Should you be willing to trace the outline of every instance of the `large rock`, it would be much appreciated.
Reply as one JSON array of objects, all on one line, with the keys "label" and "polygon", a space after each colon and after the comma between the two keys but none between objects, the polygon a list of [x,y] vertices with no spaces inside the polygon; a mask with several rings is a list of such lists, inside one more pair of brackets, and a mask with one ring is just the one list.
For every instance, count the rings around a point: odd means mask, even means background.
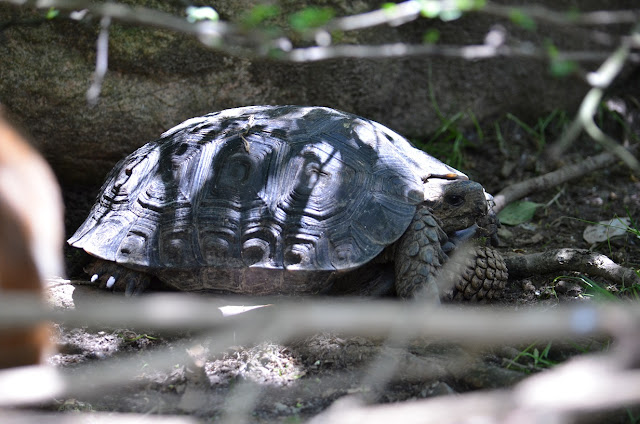
[{"label": "large rock", "polygon": [[[98,30],[97,20],[80,22],[60,18],[45,20],[42,12],[0,4],[0,16],[12,16],[11,23],[0,32],[0,102],[4,103],[14,119],[31,133],[37,146],[51,163],[63,186],[99,184],[116,161],[186,118],[225,108],[253,104],[297,104],[330,106],[374,119],[408,136],[425,136],[441,125],[432,98],[446,117],[461,111],[472,111],[478,119],[510,111],[522,117],[537,116],[553,108],[573,108],[588,88],[577,78],[554,79],[547,70],[548,65],[534,59],[502,58],[471,61],[438,57],[419,57],[379,59],[342,59],[302,64],[233,57],[205,48],[194,38],[164,30],[114,23],[110,31],[109,69],[97,106],[89,107],[85,99],[95,65],[95,47]],[[427,29],[436,28],[441,32],[440,43],[461,45],[481,43],[488,30],[499,21],[496,17],[483,14],[473,14],[452,22],[422,19],[399,27],[384,26],[345,35],[350,43],[373,44],[397,42],[419,42]],[[587,50],[594,47],[582,31],[551,26],[528,32],[503,22],[512,37],[543,45],[543,39],[552,39],[561,48]],[[214,2],[223,20],[234,21],[253,4],[252,0]],[[341,2],[333,2],[338,14],[351,14],[379,7],[379,1]],[[158,6],[158,2],[138,0],[137,4]],[[564,7],[554,2],[556,10]],[[178,15],[181,10],[167,10]]]}]

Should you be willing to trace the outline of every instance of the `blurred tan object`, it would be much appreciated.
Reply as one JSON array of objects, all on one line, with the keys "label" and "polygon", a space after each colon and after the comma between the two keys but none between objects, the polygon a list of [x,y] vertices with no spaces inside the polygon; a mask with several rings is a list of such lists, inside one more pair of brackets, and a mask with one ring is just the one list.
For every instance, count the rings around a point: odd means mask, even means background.
[{"label": "blurred tan object", "polygon": [[[27,144],[23,137],[0,116],[0,296],[5,292],[22,292],[42,295],[44,277],[63,275],[63,205],[60,191],[53,173],[48,165],[36,151]],[[0,332],[0,368],[39,363],[51,345],[48,325],[43,324],[38,326],[24,329],[8,330]]]}]

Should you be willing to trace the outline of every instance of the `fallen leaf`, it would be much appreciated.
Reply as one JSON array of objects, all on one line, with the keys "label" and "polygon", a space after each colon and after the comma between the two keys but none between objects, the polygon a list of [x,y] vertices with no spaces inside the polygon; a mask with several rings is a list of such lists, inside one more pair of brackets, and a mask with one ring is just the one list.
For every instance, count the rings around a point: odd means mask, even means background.
[{"label": "fallen leaf", "polygon": [[585,228],[583,235],[584,240],[591,244],[605,241],[614,237],[624,235],[631,224],[630,218],[615,218],[610,220],[600,221],[594,225],[590,225]]},{"label": "fallen leaf", "polygon": [[516,201],[506,206],[498,215],[500,223],[507,225],[517,225],[531,220],[533,217],[538,207],[543,205],[541,204],[529,201]]}]

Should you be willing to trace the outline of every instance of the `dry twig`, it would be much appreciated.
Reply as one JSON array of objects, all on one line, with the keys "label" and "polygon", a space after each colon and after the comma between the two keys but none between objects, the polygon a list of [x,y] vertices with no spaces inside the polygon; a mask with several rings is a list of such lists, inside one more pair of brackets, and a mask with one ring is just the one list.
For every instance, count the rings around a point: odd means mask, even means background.
[{"label": "dry twig", "polygon": [[540,176],[516,183],[506,187],[494,196],[495,205],[493,210],[497,213],[510,203],[533,193],[545,190],[559,185],[572,179],[581,177],[599,169],[601,169],[614,163],[618,160],[618,156],[608,152],[587,158],[580,162],[565,166],[559,169]]}]

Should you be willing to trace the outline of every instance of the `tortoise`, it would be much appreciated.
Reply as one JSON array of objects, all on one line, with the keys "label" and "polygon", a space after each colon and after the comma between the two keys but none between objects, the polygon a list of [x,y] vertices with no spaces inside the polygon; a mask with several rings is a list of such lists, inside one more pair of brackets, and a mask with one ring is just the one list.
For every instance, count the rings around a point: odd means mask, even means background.
[{"label": "tortoise", "polygon": [[438,288],[436,276],[456,247],[469,237],[493,239],[497,222],[491,208],[492,198],[479,183],[415,147],[399,134],[374,121],[325,107],[279,106],[248,106],[221,111],[186,120],[117,163],[107,178],[88,217],[68,242],[98,258],[87,270],[98,285],[136,295],[145,290],[153,279],[175,289],[258,295],[290,295],[340,292],[393,293],[402,298],[422,297],[487,298],[499,296],[507,277],[505,264],[498,253],[488,246],[476,245],[467,259],[458,261],[461,275],[450,288]]}]

